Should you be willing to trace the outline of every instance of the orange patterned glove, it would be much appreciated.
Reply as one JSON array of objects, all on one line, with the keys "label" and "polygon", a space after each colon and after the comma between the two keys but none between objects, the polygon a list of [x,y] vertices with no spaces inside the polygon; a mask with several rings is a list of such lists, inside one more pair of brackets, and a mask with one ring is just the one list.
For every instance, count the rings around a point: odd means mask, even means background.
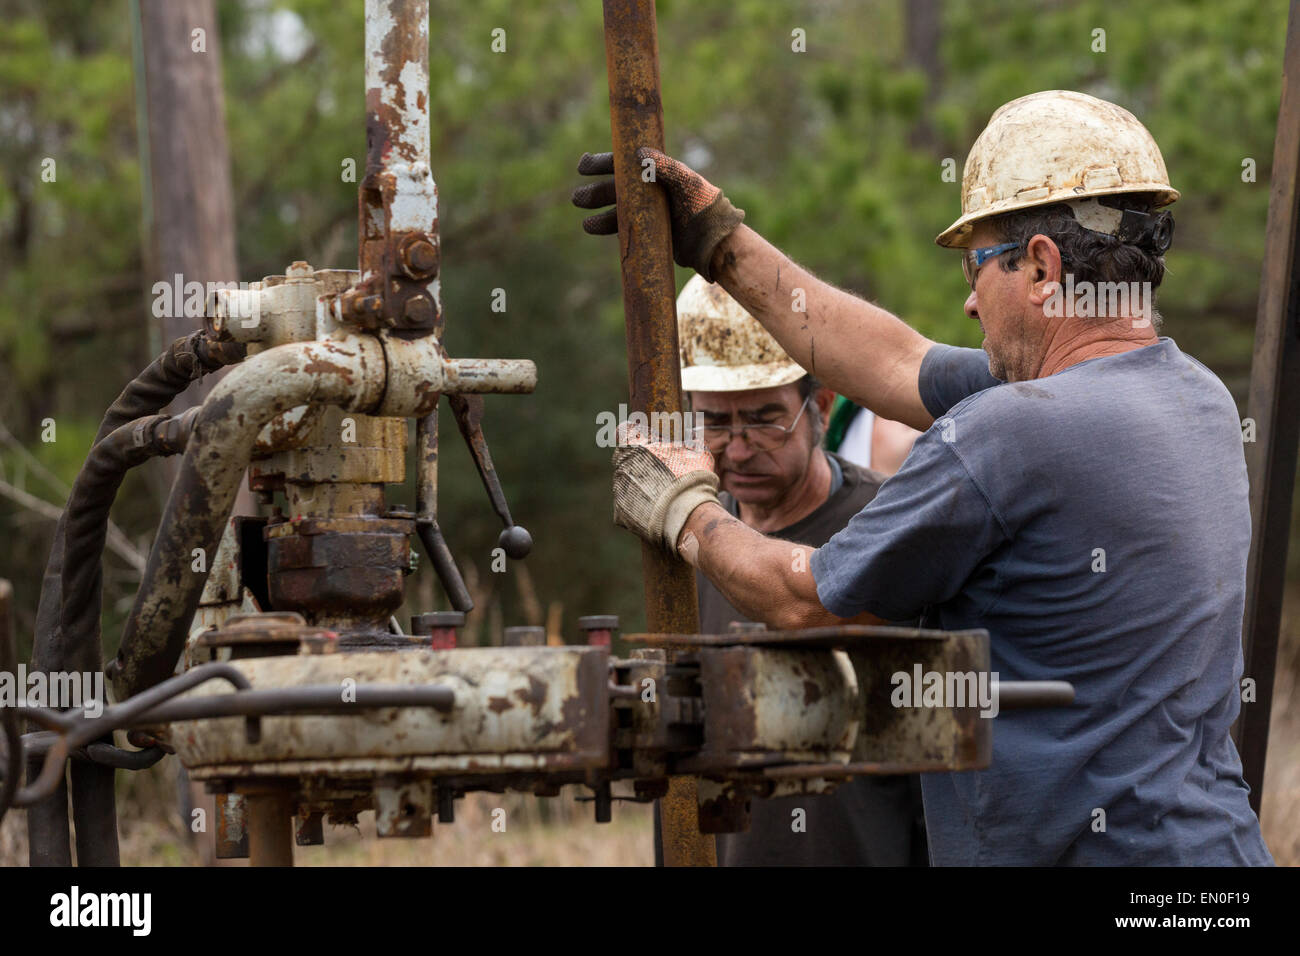
[{"label": "orange patterned glove", "polygon": [[614,473],[613,479],[614,523],[633,531],[645,540],[675,554],[678,539],[691,513],[701,504],[717,501],[718,480],[713,468],[713,456],[704,448],[694,448],[687,444],[654,441],[638,426],[625,423],[619,427],[619,444],[613,455]]},{"label": "orange patterned glove", "polygon": [[[709,281],[713,281],[710,264],[716,246],[743,221],[744,211],[734,207],[719,189],[683,163],[655,149],[643,147],[637,150],[637,158],[644,169],[647,159],[652,163],[654,181],[664,188],[669,200],[675,261],[680,265],[693,268]],[[573,205],[585,209],[597,209],[617,202],[614,181],[610,179],[576,188],[572,196]],[[613,153],[585,154],[580,161],[577,171],[583,175],[612,175],[614,170]],[[594,235],[616,234],[618,228],[616,210],[610,209],[583,220],[584,231]]]}]

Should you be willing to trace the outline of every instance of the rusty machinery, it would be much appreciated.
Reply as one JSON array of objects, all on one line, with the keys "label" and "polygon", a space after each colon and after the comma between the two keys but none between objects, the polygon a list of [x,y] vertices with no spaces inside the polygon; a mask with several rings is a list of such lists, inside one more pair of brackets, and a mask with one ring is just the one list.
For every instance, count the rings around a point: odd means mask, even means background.
[{"label": "rusty machinery", "polygon": [[[648,633],[629,637],[643,646],[624,659],[611,654],[612,617],[581,618],[587,643],[548,647],[539,628],[508,628],[503,647],[457,647],[457,630],[472,605],[437,518],[437,406],[446,397],[504,529],[499,543],[513,559],[527,555],[532,539],[511,517],[481,429],[481,394],[532,392],[537,373],[529,360],[452,359],[442,345],[436,191],[429,164],[428,0],[366,0],[367,165],[359,194],[360,270],[316,270],[301,261],[249,288],[216,291],[206,328],[178,342],[126,389],[108,413],[59,527],[42,596],[34,668],[99,667],[99,566],[109,505],[126,469],[158,455],[184,453],[117,656],[106,665],[116,701],[97,718],[29,707],[38,729],[18,738],[13,711],[4,712],[7,758],[0,803],[28,807],[33,862],[68,862],[67,800],[73,800],[80,862],[117,862],[113,772],[147,766],[171,752],[217,795],[216,854],[270,864],[292,862],[292,843],[321,843],[326,820],[349,821],[372,809],[383,836],[421,836],[454,817],[454,800],[470,791],[510,789],[554,796],[565,783],[591,789],[597,821],[609,821],[612,801],[689,797],[689,834],[665,831],[666,844],[678,837],[744,829],[750,799],[826,791],[857,774],[975,769],[989,765],[992,728],[974,699],[929,708],[890,707],[890,675],[900,671],[987,674],[989,635],[850,626],[778,633],[751,626],[723,635],[676,634],[696,629],[692,579],[669,559],[647,554]],[[625,268],[634,402],[660,410],[678,402],[673,316],[659,315],[664,289],[636,290]],[[653,41],[653,4],[607,4],[607,33],[633,45],[610,44],[611,88],[643,78],[626,58]],[[418,614],[405,634],[391,617],[401,603],[414,534],[423,543],[453,610]],[[223,366],[233,366],[200,407],[172,419],[158,412],[191,381]],[[384,486],[404,481],[408,419],[416,420],[416,510],[388,503]],[[1001,708],[1066,702],[1070,685],[1001,685]],[[270,515],[229,518],[244,473]],[[620,107],[615,89],[615,151],[648,130]],[[0,614],[0,657],[13,645]],[[128,748],[116,746],[113,730],[127,730]]]}]

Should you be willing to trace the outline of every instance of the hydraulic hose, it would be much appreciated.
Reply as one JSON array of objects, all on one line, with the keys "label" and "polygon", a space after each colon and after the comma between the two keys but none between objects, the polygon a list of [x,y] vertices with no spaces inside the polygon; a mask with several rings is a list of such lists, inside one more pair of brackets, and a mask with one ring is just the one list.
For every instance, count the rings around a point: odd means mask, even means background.
[{"label": "hydraulic hose", "polygon": [[260,429],[277,415],[300,405],[340,405],[350,410],[370,410],[385,396],[386,368],[383,347],[375,336],[355,335],[337,339],[285,344],[257,354],[233,370],[213,389],[198,413],[165,510],[116,658],[107,667],[119,701],[169,678],[184,647],[190,624],[207,578],[207,570],[192,571],[194,548],[214,556]]},{"label": "hydraulic hose", "polygon": [[[123,389],[105,413],[95,437],[96,445],[114,430],[142,416],[156,414],[195,381],[220,368],[243,360],[246,347],[240,343],[214,341],[204,331],[196,331],[175,341]],[[97,642],[90,646],[67,639],[60,626],[63,604],[62,579],[67,538],[66,511],[56,524],[50,555],[45,569],[36,622],[32,665],[33,671],[98,671],[102,666],[102,653]],[[118,862],[112,768],[86,765],[73,767],[72,774],[82,781],[74,787],[74,805],[76,809],[79,863],[94,865],[114,865]],[[29,862],[33,865],[71,865],[66,786],[62,786],[48,799],[28,808]],[[39,766],[28,764],[28,775],[38,772]]]}]

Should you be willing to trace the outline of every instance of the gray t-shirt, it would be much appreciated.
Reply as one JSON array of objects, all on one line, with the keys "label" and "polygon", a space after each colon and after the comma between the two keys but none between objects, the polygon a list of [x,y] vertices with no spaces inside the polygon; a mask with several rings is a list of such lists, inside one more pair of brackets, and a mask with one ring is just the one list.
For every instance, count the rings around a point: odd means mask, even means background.
[{"label": "gray t-shirt", "polygon": [[847,526],[814,554],[811,565],[822,604],[844,618],[867,610],[889,620],[925,614],[926,624],[946,629],[985,628],[990,632],[992,669],[1004,680],[1067,680],[1076,687],[1076,701],[1068,708],[1003,711],[994,724],[992,766],[986,771],[922,776],[932,862],[939,865],[1020,864],[1269,864],[1272,859],[1263,843],[1229,730],[1240,709],[1241,630],[1250,529],[1246,475],[1238,414],[1227,388],[1205,367],[1162,337],[1157,343],[1118,355],[1085,361],[1046,378],[1006,385],[989,376],[983,351],[935,346],[923,362],[919,390],[936,421],[917,441],[903,467]]},{"label": "gray t-shirt", "polygon": [[[806,795],[752,800],[749,831],[716,836],[718,866],[926,866],[927,860],[920,782],[916,774],[856,777],[824,795]],[[886,477],[827,452],[832,471],[832,487],[826,501],[809,516],[768,536],[817,547],[825,543],[872,499]],[[749,622],[706,577],[697,573],[701,633],[725,633],[731,621]],[[738,515],[738,504],[724,491],[719,500],[730,513]],[[797,832],[792,828],[792,812],[802,810],[804,826]]]}]

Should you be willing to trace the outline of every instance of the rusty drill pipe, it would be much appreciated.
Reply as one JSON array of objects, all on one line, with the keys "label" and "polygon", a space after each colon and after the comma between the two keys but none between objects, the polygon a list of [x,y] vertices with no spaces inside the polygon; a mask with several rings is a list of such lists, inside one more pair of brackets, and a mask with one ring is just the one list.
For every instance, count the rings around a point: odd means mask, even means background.
[{"label": "rusty drill pipe", "polygon": [[429,87],[428,50],[429,0],[365,0],[365,61],[367,152],[366,174],[378,173],[392,161],[429,163],[430,158],[430,133],[427,96]]},{"label": "rusty drill pipe", "polygon": [[247,794],[247,819],[250,866],[293,866],[293,842],[292,819],[295,809],[293,798],[288,792],[268,791]]},{"label": "rusty drill pipe", "polygon": [[[607,0],[603,3],[607,67],[610,89],[611,121],[630,389],[629,408],[637,412],[682,413],[671,233],[667,199],[658,187],[641,181],[635,150],[642,145],[663,150],[664,140],[654,0]],[[685,562],[643,542],[642,561],[648,630],[698,632],[698,603],[693,571]],[[699,833],[695,778],[675,777],[660,804],[665,865],[716,865],[715,838]]]},{"label": "rusty drill pipe", "polygon": [[358,189],[360,281],[348,305],[349,313],[367,327],[379,327],[381,314],[400,327],[441,337],[443,324],[440,300],[437,189],[430,170],[429,78],[428,60],[429,0],[365,0],[365,68],[367,153],[365,174]]},{"label": "rusty drill pipe", "polygon": [[1246,415],[1257,424],[1261,441],[1245,443],[1252,527],[1243,622],[1243,674],[1256,681],[1255,703],[1242,707],[1233,730],[1252,809],[1260,815],[1282,616],[1298,446],[1300,442],[1300,374],[1300,332],[1296,320],[1298,294],[1294,279],[1300,260],[1297,235],[1300,231],[1300,4],[1292,0],[1288,17],[1281,94],[1274,149],[1266,239]]}]

